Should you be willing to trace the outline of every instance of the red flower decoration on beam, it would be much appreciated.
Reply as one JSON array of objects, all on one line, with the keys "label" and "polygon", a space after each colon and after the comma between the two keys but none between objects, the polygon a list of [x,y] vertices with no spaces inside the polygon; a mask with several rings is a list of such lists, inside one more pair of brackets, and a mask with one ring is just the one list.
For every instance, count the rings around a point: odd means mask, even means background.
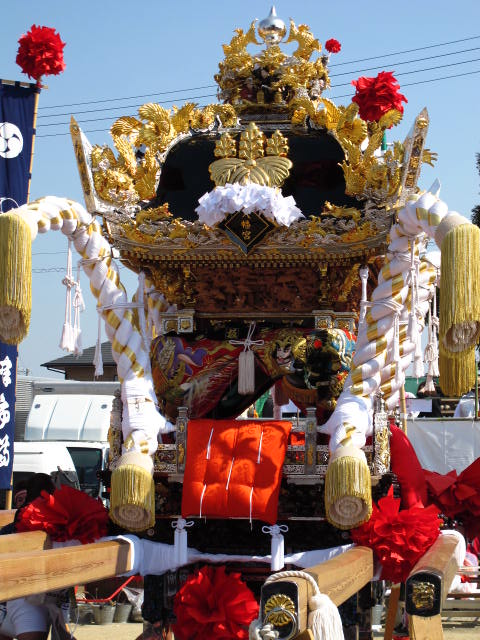
[{"label": "red flower decoration on beam", "polygon": [[440,519],[438,517],[438,509],[432,505],[426,508],[419,505],[400,511],[400,499],[393,496],[393,487],[390,487],[388,495],[378,501],[378,506],[374,504],[371,518],[367,523],[351,531],[352,540],[358,544],[372,548],[382,565],[382,579],[398,582],[404,582],[416,563],[420,559],[436,540],[439,534]]},{"label": "red flower decoration on beam", "polygon": [[90,543],[106,535],[108,530],[108,511],[102,503],[83,492],[64,484],[51,495],[42,490],[41,495],[21,510],[15,529],[19,532],[39,530],[46,531],[54,541],[78,540],[83,544]]},{"label": "red flower decoration on beam", "polygon": [[251,622],[258,616],[259,606],[250,589],[241,581],[239,573],[226,574],[224,566],[214,567],[205,565],[189,578],[177,593],[174,600],[174,613],[177,620],[173,626],[174,636],[180,640],[248,640],[248,628]]},{"label": "red flower decoration on beam", "polygon": [[403,113],[404,110],[402,102],[408,102],[404,95],[399,92],[400,85],[391,72],[382,71],[375,78],[367,77],[361,77],[357,80],[351,82],[356,87],[356,92],[352,99],[359,107],[359,116],[364,120],[378,122],[384,114],[393,109]]},{"label": "red flower decoration on beam", "polygon": [[64,43],[55,29],[43,26],[32,25],[29,32],[21,36],[19,40],[19,48],[17,54],[16,61],[24,73],[35,80],[39,86],[42,76],[57,75],[64,71],[66,65],[63,56]]},{"label": "red flower decoration on beam", "polygon": [[337,40],[333,38],[329,39],[325,42],[325,49],[330,53],[336,53],[340,52],[341,48],[341,43]]}]

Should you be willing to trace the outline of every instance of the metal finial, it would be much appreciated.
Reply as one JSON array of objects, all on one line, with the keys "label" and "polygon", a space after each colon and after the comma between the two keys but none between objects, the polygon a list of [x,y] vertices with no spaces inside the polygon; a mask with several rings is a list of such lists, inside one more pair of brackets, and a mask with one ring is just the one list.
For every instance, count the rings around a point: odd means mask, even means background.
[{"label": "metal finial", "polygon": [[258,28],[259,35],[268,46],[271,46],[280,42],[286,36],[286,26],[282,19],[277,17],[275,6],[272,6],[269,16],[260,21]]}]

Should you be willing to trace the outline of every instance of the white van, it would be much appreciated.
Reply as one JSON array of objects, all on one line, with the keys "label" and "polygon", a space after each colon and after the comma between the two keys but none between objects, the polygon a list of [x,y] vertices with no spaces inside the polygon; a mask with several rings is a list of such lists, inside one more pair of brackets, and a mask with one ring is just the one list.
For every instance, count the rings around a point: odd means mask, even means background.
[{"label": "white van", "polygon": [[[97,475],[107,467],[109,447],[108,442],[108,433],[110,422],[110,417],[114,395],[81,393],[71,393],[78,390],[78,385],[64,383],[61,391],[70,387],[69,393],[58,393],[59,389],[52,387],[37,389],[38,393],[34,396],[25,427],[25,441],[21,444],[35,445],[58,444],[69,454],[77,473],[80,488],[94,498],[105,498],[105,488]],[[110,388],[103,390],[108,392]]]},{"label": "white van", "polygon": [[74,486],[79,486],[76,468],[73,459],[64,443],[52,442],[14,442],[13,480],[14,491],[19,483],[27,480],[36,473],[44,473],[53,477],[59,474],[63,474],[70,484]]}]

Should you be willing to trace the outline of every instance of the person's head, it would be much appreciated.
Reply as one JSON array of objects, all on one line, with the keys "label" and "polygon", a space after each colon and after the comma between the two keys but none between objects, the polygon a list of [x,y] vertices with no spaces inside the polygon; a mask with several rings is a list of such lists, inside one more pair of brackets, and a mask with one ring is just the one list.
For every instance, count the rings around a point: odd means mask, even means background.
[{"label": "person's head", "polygon": [[36,473],[27,480],[27,491],[25,503],[28,504],[40,496],[42,491],[45,491],[51,495],[55,491],[55,487],[51,477],[47,474],[43,473]]},{"label": "person's head", "polygon": [[27,488],[27,480],[21,480],[15,484],[13,495],[13,508],[17,509],[23,506],[26,500]]}]

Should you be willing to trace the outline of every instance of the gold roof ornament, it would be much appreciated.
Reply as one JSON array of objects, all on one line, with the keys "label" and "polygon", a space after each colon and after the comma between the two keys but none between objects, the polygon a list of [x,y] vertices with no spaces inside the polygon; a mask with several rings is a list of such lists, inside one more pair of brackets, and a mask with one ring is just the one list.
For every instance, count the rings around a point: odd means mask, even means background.
[{"label": "gold roof ornament", "polygon": [[[291,19],[288,28],[272,8],[269,16],[259,22],[253,21],[247,30],[236,29],[231,41],[223,46],[224,58],[215,77],[221,102],[200,108],[194,102],[170,109],[151,103],[139,107],[138,114],[119,117],[111,127],[113,146],[90,146],[76,123],[71,128],[88,210],[103,215],[112,240],[121,251],[134,252],[138,259],[169,260],[180,253],[189,260],[204,260],[206,255],[224,256],[227,262],[257,256],[262,264],[272,255],[280,265],[282,255],[308,256],[318,252],[330,263],[350,255],[358,262],[363,254],[370,256],[384,245],[394,210],[416,191],[422,161],[432,163],[436,155],[424,147],[429,119],[425,109],[419,116],[405,141],[386,144],[386,133],[403,118],[398,103],[372,120],[355,98],[349,105],[338,105],[323,95],[330,84],[328,69],[329,54],[342,48],[337,40],[327,40],[324,47],[305,24],[296,25]],[[322,180],[326,160],[321,148],[328,143],[335,154],[327,171],[336,172],[339,187],[303,205],[300,195]],[[298,44],[291,55],[280,47],[291,42]],[[235,222],[240,240],[232,241]],[[190,199],[182,196],[190,190]]]}]

